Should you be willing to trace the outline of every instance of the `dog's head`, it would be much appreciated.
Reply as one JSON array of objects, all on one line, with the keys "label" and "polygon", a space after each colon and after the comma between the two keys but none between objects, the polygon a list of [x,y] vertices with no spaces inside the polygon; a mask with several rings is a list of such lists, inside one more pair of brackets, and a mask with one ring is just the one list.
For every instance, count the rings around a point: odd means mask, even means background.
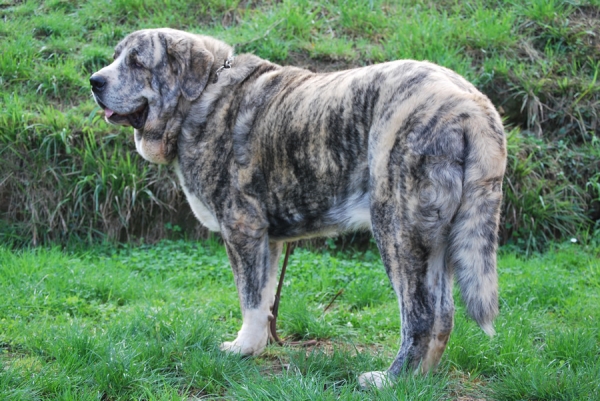
[{"label": "dog's head", "polygon": [[116,46],[113,63],[93,74],[90,79],[94,99],[104,110],[106,120],[110,123],[135,127],[135,141],[138,152],[146,159],[152,162],[163,164],[171,162],[176,155],[176,137],[180,129],[183,111],[190,103],[199,98],[201,94],[220,66],[232,56],[233,49],[224,43],[212,38],[170,29],[139,30],[129,35]]}]

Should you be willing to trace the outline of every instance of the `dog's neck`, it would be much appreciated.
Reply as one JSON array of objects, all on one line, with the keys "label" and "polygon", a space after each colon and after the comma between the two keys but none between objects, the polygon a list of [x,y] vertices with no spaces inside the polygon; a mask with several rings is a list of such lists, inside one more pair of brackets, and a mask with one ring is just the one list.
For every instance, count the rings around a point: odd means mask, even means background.
[{"label": "dog's neck", "polygon": [[166,162],[169,164],[176,159],[177,153],[177,143],[179,135],[181,134],[183,122],[191,107],[191,102],[187,100],[184,96],[180,96],[176,107],[171,117],[167,121],[162,135],[163,147],[163,154]]}]

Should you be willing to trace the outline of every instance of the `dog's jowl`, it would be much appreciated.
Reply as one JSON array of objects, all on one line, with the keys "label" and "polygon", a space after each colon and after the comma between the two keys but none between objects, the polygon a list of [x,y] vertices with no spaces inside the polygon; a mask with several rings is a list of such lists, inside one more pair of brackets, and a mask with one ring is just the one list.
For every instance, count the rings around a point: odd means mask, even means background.
[{"label": "dog's jowl", "polygon": [[405,369],[429,371],[437,365],[452,331],[454,310],[452,287],[455,274],[468,312],[488,334],[493,334],[492,322],[498,311],[496,260],[497,232],[506,154],[505,136],[500,117],[488,99],[456,73],[431,63],[408,60],[396,61],[350,70],[321,74],[294,67],[283,67],[249,54],[234,55],[231,46],[212,38],[169,29],[134,31],[116,46],[114,62],[91,76],[93,96],[111,123],[134,126],[136,148],[148,161],[173,165],[196,217],[209,229],[221,232],[233,270],[244,321],[236,339],[221,346],[223,350],[257,356],[267,346],[270,309],[273,303],[277,268],[283,241],[362,229],[372,230],[388,276],[399,300],[401,319],[401,347],[387,372],[368,372],[359,377],[361,384],[381,386]]}]

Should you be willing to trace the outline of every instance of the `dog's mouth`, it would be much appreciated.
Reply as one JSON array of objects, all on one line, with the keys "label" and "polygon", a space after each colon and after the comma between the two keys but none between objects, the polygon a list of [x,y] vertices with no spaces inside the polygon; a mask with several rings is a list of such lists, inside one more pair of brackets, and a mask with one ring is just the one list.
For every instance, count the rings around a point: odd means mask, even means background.
[{"label": "dog's mouth", "polygon": [[104,111],[106,120],[111,123],[119,125],[131,126],[137,129],[141,129],[145,124],[148,116],[148,112],[149,108],[147,102],[133,112],[128,114],[119,114],[105,106],[103,103],[97,100],[98,104]]}]

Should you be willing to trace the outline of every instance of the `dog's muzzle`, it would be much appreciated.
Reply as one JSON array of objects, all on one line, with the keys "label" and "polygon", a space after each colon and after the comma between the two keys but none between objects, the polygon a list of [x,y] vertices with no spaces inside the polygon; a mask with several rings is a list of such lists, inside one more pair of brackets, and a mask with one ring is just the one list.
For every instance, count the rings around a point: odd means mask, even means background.
[{"label": "dog's muzzle", "polygon": [[102,76],[94,73],[90,78],[90,82],[95,101],[104,111],[106,121],[118,125],[132,126],[137,129],[143,128],[147,119],[149,110],[147,102],[145,102],[139,107],[132,112],[128,113],[119,113],[113,110],[104,104],[101,99],[101,95],[107,86],[107,80]]}]

